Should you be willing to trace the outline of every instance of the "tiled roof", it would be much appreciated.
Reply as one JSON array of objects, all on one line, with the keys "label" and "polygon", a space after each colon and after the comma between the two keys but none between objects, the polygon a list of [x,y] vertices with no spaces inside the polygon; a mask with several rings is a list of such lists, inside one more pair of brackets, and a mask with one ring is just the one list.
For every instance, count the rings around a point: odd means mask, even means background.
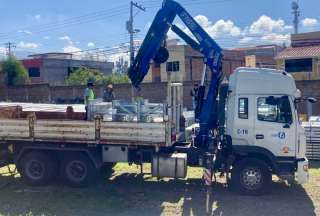
[{"label": "tiled roof", "polygon": [[276,56],[276,59],[281,59],[294,58],[313,57],[320,57],[320,45],[316,46],[312,46],[298,47],[291,47],[287,48],[281,52]]}]

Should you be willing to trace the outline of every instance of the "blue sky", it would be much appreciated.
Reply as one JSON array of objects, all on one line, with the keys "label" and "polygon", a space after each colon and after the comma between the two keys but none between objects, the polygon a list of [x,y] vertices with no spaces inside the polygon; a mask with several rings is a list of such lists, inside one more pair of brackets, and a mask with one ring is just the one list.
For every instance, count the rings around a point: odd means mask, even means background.
[{"label": "blue sky", "polygon": [[[129,38],[125,28],[125,23],[129,16],[129,0],[119,0],[115,1],[103,0],[53,0],[31,0],[27,1],[15,0],[1,0],[0,30],[0,51],[4,52],[3,43],[10,41],[15,42],[17,46],[15,50],[18,55],[24,55],[42,52],[59,52],[64,51],[71,52],[90,49],[110,49],[104,47],[116,47],[120,44],[128,42]],[[201,24],[217,42],[226,48],[273,43],[288,43],[292,30],[291,0],[202,0],[178,0]],[[300,31],[303,32],[320,30],[320,16],[319,12],[320,0],[300,0]],[[135,27],[142,31],[136,35],[136,40],[142,39],[162,1],[153,0],[149,1],[136,1],[145,6],[148,11],[135,14]],[[107,55],[112,55],[114,51],[108,51]],[[175,37],[170,33],[171,38]]]}]

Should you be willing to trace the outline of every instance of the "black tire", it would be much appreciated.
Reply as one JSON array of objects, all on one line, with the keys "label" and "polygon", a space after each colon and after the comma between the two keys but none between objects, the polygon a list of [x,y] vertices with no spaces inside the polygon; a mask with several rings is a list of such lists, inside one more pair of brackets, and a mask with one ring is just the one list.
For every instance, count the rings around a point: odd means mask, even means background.
[{"label": "black tire", "polygon": [[97,173],[98,173],[96,168],[92,162],[85,154],[80,153],[77,153],[73,154],[67,154],[64,158],[61,165],[61,176],[63,179],[66,185],[73,187],[84,187],[88,186],[94,182],[97,178]]},{"label": "black tire", "polygon": [[21,160],[19,162],[19,171],[24,182],[29,185],[32,186],[43,186],[48,185],[55,177],[55,173],[56,175],[57,171],[58,164],[56,160],[48,154],[44,152],[29,152],[22,156]]},{"label": "black tire", "polygon": [[254,159],[245,159],[240,161],[235,164],[232,170],[231,179],[231,187],[236,191],[242,194],[247,195],[261,195],[266,193],[272,181],[272,175],[266,163],[260,160]]}]

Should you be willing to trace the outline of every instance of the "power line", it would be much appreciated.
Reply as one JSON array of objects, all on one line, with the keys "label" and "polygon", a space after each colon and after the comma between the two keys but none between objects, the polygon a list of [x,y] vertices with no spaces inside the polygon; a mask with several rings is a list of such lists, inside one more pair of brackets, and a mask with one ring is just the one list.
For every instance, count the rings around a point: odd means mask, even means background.
[{"label": "power line", "polygon": [[141,5],[138,4],[138,3],[131,1],[130,4],[130,17],[128,22],[127,20],[127,28],[128,32],[130,35],[130,63],[132,66],[134,59],[134,55],[135,51],[134,46],[134,34],[140,32],[140,30],[134,28],[133,23],[134,25],[134,19],[133,12],[134,8],[136,8],[140,11],[146,11],[146,8]]},{"label": "power line", "polygon": [[[27,26],[19,29],[24,29],[33,30],[32,33],[42,33],[54,31],[64,28],[85,23],[94,22],[99,20],[106,19],[119,15],[126,14],[126,7],[123,6],[125,5],[121,5],[110,9],[97,11],[92,13],[89,13],[79,16],[63,20],[64,21],[53,22],[41,25]],[[0,33],[0,39],[5,40],[14,38],[11,36],[18,34],[20,35],[13,37],[17,39],[24,38],[31,35],[22,35],[23,33],[19,33],[18,30],[12,30],[8,32]],[[159,1],[143,1],[148,8],[159,8]],[[185,5],[189,5],[197,3],[202,2],[201,0],[197,1],[185,1]],[[206,2],[216,3],[230,1],[232,0],[218,0],[216,1],[208,1]]]},{"label": "power line", "polygon": [[5,46],[7,51],[7,57],[11,57],[13,54],[13,50],[11,49],[15,48],[16,48],[16,47],[15,43],[11,42],[7,42],[6,44],[5,42]]}]

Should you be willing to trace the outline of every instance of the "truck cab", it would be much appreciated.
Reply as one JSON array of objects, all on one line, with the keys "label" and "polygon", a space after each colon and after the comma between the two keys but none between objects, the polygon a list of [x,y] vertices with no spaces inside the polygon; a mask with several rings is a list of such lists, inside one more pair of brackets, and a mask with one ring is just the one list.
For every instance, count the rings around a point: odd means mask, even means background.
[{"label": "truck cab", "polygon": [[226,135],[231,137],[233,153],[236,158],[254,158],[264,162],[272,173],[289,182],[295,181],[302,184],[308,180],[308,162],[305,157],[306,147],[306,138],[304,134],[304,130],[300,124],[296,107],[297,100],[301,97],[301,93],[296,87],[293,77],[289,74],[283,71],[259,68],[239,68],[230,76],[225,116],[226,120]]}]

